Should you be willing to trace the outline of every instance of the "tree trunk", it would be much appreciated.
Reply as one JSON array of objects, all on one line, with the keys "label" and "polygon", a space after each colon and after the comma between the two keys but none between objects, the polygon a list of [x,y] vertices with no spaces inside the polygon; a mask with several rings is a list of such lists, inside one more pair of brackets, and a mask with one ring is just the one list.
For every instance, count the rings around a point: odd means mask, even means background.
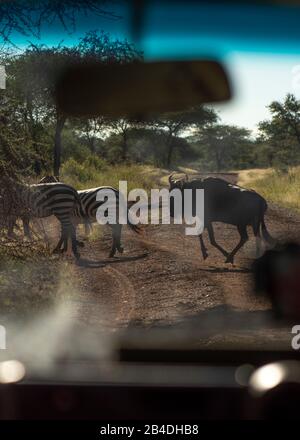
[{"label": "tree trunk", "polygon": [[173,146],[174,148],[173,139],[172,133],[171,135],[169,135],[167,142],[168,149],[167,150],[167,155],[166,166],[169,168],[171,164],[173,152]]},{"label": "tree trunk", "polygon": [[54,176],[58,178],[59,179],[60,170],[61,162],[61,136],[62,132],[66,119],[66,117],[61,115],[57,115],[56,126],[54,142],[54,161],[53,168]]},{"label": "tree trunk", "polygon": [[223,154],[219,151],[217,145],[215,148],[215,158],[216,162],[217,172],[220,172],[221,170],[222,161],[221,154]]},{"label": "tree trunk", "polygon": [[94,136],[91,136],[89,139],[89,146],[91,153],[95,154],[94,153],[96,152],[95,143],[96,140]]},{"label": "tree trunk", "polygon": [[122,154],[122,158],[123,160],[127,160],[128,146],[127,137],[127,133],[125,130],[123,133]]},{"label": "tree trunk", "polygon": [[37,157],[35,158],[33,167],[34,171],[37,176],[41,174],[42,168],[42,160],[40,159],[41,155],[39,154],[38,147],[38,138],[37,133],[36,122],[33,115],[32,95],[31,94],[27,94],[26,99],[26,107],[27,111],[25,115],[25,122],[29,130],[34,151],[35,152]]}]

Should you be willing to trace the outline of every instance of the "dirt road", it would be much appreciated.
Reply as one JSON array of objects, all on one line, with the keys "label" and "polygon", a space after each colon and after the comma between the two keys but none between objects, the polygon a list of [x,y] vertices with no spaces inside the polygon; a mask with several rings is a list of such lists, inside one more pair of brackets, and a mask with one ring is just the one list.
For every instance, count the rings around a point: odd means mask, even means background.
[{"label": "dirt road", "polygon": [[[270,305],[265,299],[256,297],[252,289],[252,275],[250,269],[255,250],[255,241],[252,235],[250,240],[237,255],[234,266],[225,264],[223,255],[210,245],[206,233],[204,237],[208,245],[209,257],[204,262],[200,253],[199,242],[196,237],[185,236],[183,225],[151,225],[146,227],[142,235],[135,234],[125,226],[122,240],[125,250],[123,254],[112,259],[108,258],[111,239],[110,228],[105,229],[104,238],[98,241],[87,241],[81,256],[88,262],[75,268],[79,294],[73,299],[77,302],[78,319],[88,325],[104,326],[112,330],[135,327],[151,328],[159,326],[169,327],[175,324],[189,329],[192,335],[195,329],[205,336],[203,340],[205,344],[244,343],[257,345],[290,343],[290,330],[274,324],[270,318]],[[279,240],[297,239],[300,228],[300,216],[274,206],[270,206],[266,220],[270,233]],[[215,224],[216,239],[225,249],[230,250],[238,243],[239,236],[234,227]]]}]

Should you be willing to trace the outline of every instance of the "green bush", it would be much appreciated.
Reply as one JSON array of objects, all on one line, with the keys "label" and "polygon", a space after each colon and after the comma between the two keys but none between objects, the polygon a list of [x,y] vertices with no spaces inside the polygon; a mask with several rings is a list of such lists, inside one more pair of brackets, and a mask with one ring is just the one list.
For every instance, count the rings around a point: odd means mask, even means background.
[{"label": "green bush", "polygon": [[95,155],[90,154],[81,164],[74,159],[70,159],[63,164],[61,171],[61,180],[73,186],[77,189],[82,189],[91,188],[99,186],[112,186],[118,188],[119,181],[124,180],[128,181],[128,190],[135,188],[143,188],[148,190],[154,185],[152,176],[148,173],[149,167],[142,165],[124,163],[124,164],[109,165],[106,161]]}]

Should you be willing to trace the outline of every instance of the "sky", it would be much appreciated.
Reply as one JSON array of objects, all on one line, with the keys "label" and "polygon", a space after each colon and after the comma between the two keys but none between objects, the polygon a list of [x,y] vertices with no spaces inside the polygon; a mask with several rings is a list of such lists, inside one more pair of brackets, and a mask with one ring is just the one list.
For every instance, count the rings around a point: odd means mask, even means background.
[{"label": "sky", "polygon": [[[271,117],[267,107],[274,100],[282,101],[287,93],[294,93],[300,100],[300,9],[282,8],[278,10],[264,9],[255,10],[255,6],[245,6],[240,11],[237,7],[221,9],[217,13],[209,4],[187,8],[185,2],[170,10],[167,2],[164,6],[159,2],[153,2],[144,25],[144,33],[141,41],[146,59],[191,59],[203,58],[207,54],[222,61],[227,69],[233,88],[233,98],[231,102],[215,106],[223,123],[237,125],[250,129],[254,136],[257,132],[257,123]],[[17,34],[13,35],[15,43],[21,48],[27,47],[29,41],[36,43],[44,43],[48,46],[56,45],[62,42],[66,45],[76,44],[78,40],[87,30],[102,29],[114,37],[131,39],[129,12],[122,2],[118,2],[118,12],[123,18],[119,20],[109,19],[92,15],[78,17],[75,32],[67,33],[58,22],[44,27],[39,41]]]},{"label": "sky", "polygon": [[254,134],[257,132],[257,126],[258,122],[270,118],[270,113],[267,107],[273,100],[283,101],[287,93],[293,93],[300,100],[300,55],[258,53],[238,52],[229,56],[226,63],[227,70],[232,80],[234,95],[231,102],[215,106],[223,122],[227,124],[232,124],[242,126],[252,130]]}]

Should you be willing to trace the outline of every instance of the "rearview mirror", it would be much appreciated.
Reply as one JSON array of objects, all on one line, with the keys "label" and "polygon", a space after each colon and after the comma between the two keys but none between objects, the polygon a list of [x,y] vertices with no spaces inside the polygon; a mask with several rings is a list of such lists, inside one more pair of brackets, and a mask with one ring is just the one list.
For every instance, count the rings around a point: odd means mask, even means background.
[{"label": "rearview mirror", "polygon": [[138,62],[122,65],[115,64],[105,65],[98,63],[88,63],[69,67],[63,74],[56,85],[56,100],[61,111],[68,115],[75,116],[95,117],[101,115],[111,117],[142,117],[152,113],[159,113],[177,111],[199,104],[225,101],[231,97],[231,93],[228,78],[220,63],[213,61],[178,61],[174,62]]}]

